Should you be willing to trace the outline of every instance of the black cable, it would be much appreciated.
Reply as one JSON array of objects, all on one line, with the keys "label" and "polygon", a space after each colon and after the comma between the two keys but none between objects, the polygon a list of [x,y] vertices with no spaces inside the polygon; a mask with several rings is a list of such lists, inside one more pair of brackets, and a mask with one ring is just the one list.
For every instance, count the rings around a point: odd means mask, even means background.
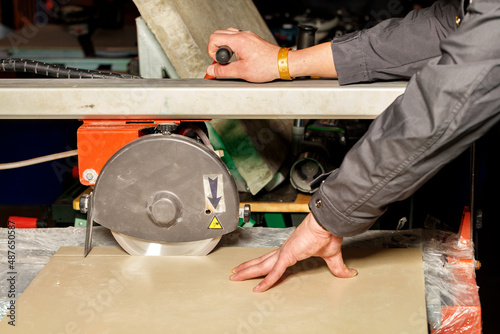
[{"label": "black cable", "polygon": [[141,77],[125,74],[82,69],[68,67],[60,65],[50,64],[38,61],[15,58],[7,58],[1,59],[0,68],[0,72],[21,72],[38,74],[48,76],[46,77],[63,78],[96,79],[111,79],[115,78],[130,79],[140,79]]}]

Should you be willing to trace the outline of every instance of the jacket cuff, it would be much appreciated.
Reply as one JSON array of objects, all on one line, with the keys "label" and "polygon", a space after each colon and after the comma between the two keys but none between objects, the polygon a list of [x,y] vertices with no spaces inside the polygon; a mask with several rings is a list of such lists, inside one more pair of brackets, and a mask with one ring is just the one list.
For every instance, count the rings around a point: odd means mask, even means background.
[{"label": "jacket cuff", "polygon": [[375,221],[365,221],[361,222],[355,221],[346,216],[335,207],[327,195],[323,193],[321,186],[312,197],[309,206],[310,211],[320,226],[327,230],[334,235],[340,237],[351,237],[363,233],[371,227]]},{"label": "jacket cuff", "polygon": [[361,32],[358,31],[333,39],[331,45],[333,54],[334,64],[338,77],[339,84],[342,85],[360,82],[365,82],[369,80],[369,77],[367,69],[367,65],[360,39]]}]

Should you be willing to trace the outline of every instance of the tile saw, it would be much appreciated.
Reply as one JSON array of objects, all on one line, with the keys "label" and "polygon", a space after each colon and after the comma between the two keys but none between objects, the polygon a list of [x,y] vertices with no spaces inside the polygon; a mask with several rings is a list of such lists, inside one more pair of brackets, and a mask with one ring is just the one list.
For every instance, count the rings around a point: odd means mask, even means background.
[{"label": "tile saw", "polygon": [[95,222],[110,229],[114,237],[121,247],[131,255],[207,255],[217,244],[223,235],[236,230],[240,217],[249,220],[251,211],[248,205],[241,209],[236,184],[220,157],[221,152],[215,152],[205,133],[200,127],[203,123],[198,121],[133,120],[84,120],[84,124],[78,129],[79,174],[80,182],[93,188],[91,194],[81,195],[80,210],[87,214],[87,225],[84,256],[90,252],[92,245],[92,227]]}]

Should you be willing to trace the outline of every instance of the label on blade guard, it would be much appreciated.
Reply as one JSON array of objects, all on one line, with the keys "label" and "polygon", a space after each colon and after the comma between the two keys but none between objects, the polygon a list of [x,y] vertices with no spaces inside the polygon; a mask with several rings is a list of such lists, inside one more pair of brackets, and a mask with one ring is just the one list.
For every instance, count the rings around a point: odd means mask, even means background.
[{"label": "label on blade guard", "polygon": [[203,178],[204,191],[205,195],[206,208],[212,212],[210,213],[222,213],[226,211],[226,209],[223,191],[223,174],[210,174],[208,175],[204,175]]},{"label": "label on blade guard", "polygon": [[208,228],[209,229],[223,229],[223,228],[218,219],[214,216]]}]

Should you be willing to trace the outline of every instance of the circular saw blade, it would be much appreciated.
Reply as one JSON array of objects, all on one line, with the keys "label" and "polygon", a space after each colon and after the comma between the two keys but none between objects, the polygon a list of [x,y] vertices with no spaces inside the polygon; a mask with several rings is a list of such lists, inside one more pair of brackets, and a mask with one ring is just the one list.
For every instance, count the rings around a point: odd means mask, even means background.
[{"label": "circular saw blade", "polygon": [[215,248],[222,236],[197,241],[183,242],[163,242],[165,243],[152,242],[145,240],[125,235],[119,232],[111,231],[115,239],[124,250],[131,255],[144,256],[201,256],[206,255]]}]

